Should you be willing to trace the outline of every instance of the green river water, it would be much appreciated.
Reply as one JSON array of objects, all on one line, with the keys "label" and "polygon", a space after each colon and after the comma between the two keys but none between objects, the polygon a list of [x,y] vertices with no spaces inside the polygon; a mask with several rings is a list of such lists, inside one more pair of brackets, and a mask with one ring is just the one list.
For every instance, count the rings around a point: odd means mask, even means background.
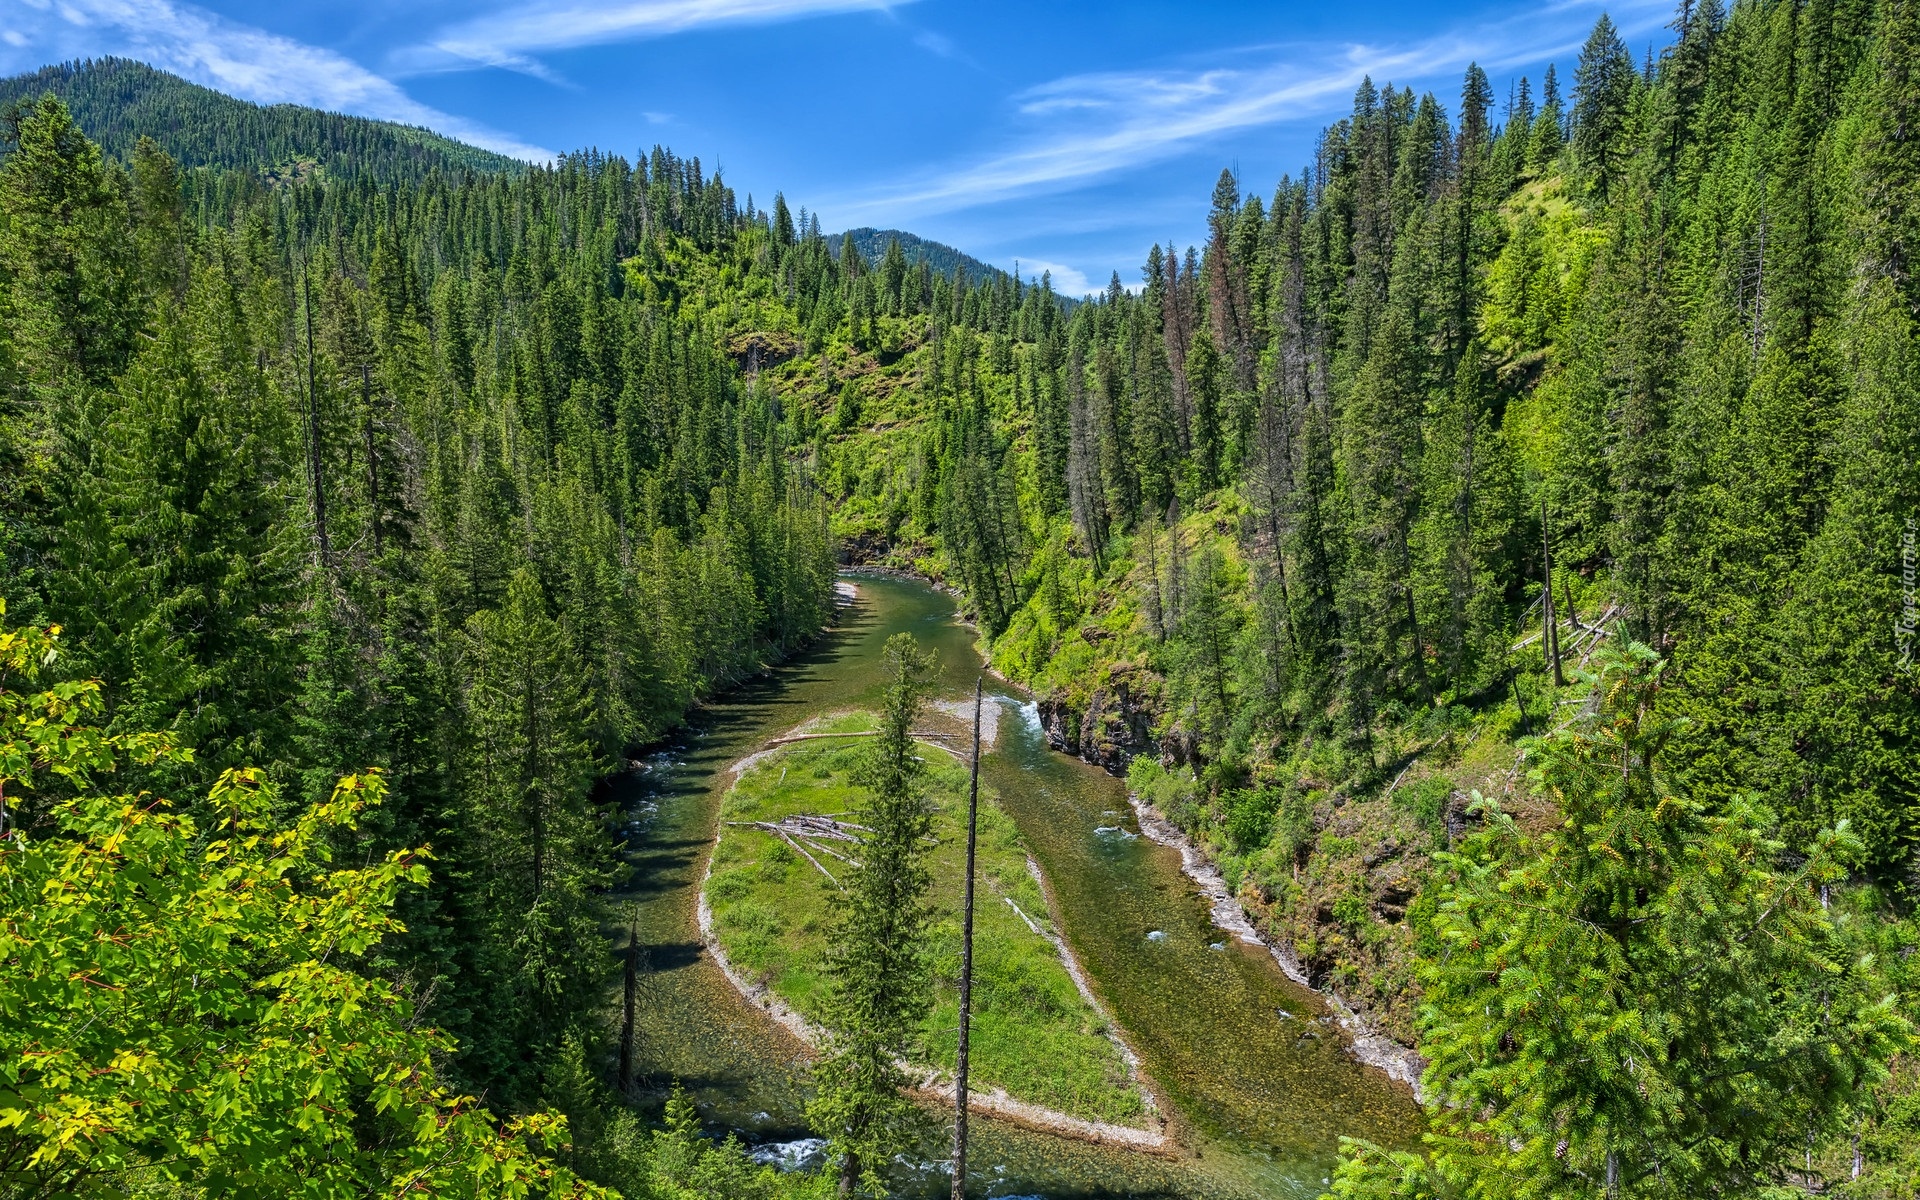
[{"label": "green river water", "polygon": [[[1135,1050],[1170,1116],[1178,1154],[1153,1155],[1085,1144],[976,1118],[968,1194],[995,1197],[1217,1197],[1318,1195],[1342,1134],[1398,1145],[1416,1139],[1421,1119],[1406,1089],[1352,1060],[1318,997],[1288,980],[1265,950],[1241,943],[1210,925],[1208,904],[1181,871],[1179,853],[1139,836],[1122,780],[1048,748],[1029,697],[988,678],[999,737],[982,764],[1052,884],[1064,934]],[[626,813],[633,881],[621,899],[635,907],[643,959],[636,1047],[639,1074],[657,1098],[675,1079],[691,1090],[705,1118],[759,1146],[804,1138],[805,1047],[736,993],[702,947],[696,920],[697,892],[731,763],[814,715],[875,703],[884,640],[906,630],[939,656],[938,700],[969,698],[980,666],[971,631],[958,622],[952,599],[914,580],[849,575],[858,596],[814,650],[703,708],[682,735],[615,784]],[[934,1140],[900,1167],[901,1195],[945,1196],[944,1142]]]}]

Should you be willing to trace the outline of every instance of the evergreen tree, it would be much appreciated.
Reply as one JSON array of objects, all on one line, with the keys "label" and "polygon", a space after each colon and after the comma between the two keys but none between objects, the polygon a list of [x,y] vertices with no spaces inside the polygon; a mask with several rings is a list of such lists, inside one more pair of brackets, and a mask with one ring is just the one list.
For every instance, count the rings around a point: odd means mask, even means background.
[{"label": "evergreen tree", "polygon": [[1225,370],[1210,334],[1204,329],[1196,335],[1186,363],[1188,392],[1193,406],[1193,450],[1201,490],[1210,491],[1220,485],[1225,454],[1223,420],[1224,398],[1222,394]]},{"label": "evergreen tree", "polygon": [[840,1195],[883,1189],[879,1170],[909,1142],[917,1112],[902,1092],[909,1081],[899,1064],[911,1047],[929,1002],[926,938],[931,915],[925,896],[931,879],[925,861],[933,819],[912,734],[929,684],[931,661],[908,633],[891,637],[885,651],[888,676],[880,712],[880,730],[858,780],[867,793],[858,813],[866,830],[859,865],[848,880],[830,942],[830,1037],[825,1058],[816,1069],[819,1093],[807,1108],[810,1124],[826,1133],[837,1157]]},{"label": "evergreen tree", "polygon": [[1564,116],[1555,65],[1549,63],[1543,83],[1541,104],[1533,122],[1527,149],[1526,162],[1529,169],[1536,172],[1549,171],[1562,148]]},{"label": "evergreen tree", "polygon": [[150,295],[182,298],[190,279],[180,173],[174,160],[151,138],[142,137],[135,145],[132,160],[132,216],[141,274],[141,289]]},{"label": "evergreen tree", "polygon": [[792,246],[795,241],[795,229],[791,215],[782,193],[776,193],[772,225],[776,245],[784,249]]},{"label": "evergreen tree", "polygon": [[1475,1194],[1692,1196],[1758,1188],[1821,1133],[1841,1129],[1911,1035],[1854,920],[1828,899],[1862,849],[1844,823],[1801,844],[1805,857],[1786,866],[1770,812],[1743,800],[1716,817],[1672,790],[1663,759],[1674,725],[1655,713],[1662,663],[1638,643],[1626,651],[1604,653],[1592,680],[1601,707],[1588,725],[1546,741],[1535,777],[1564,811],[1566,820],[1532,839],[1492,803],[1482,800],[1489,830],[1452,862],[1460,875],[1444,892],[1434,931],[1447,952],[1424,968],[1427,1084],[1438,1100],[1440,1165]]},{"label": "evergreen tree", "polygon": [[513,1061],[536,1062],[555,1047],[567,1015],[599,985],[590,947],[597,941],[597,892],[608,876],[608,850],[587,793],[597,768],[585,731],[590,730],[593,699],[580,684],[585,673],[557,623],[548,614],[538,581],[524,568],[511,577],[501,607],[476,614],[469,623],[472,680],[466,702],[469,748],[463,757],[459,826],[462,860],[469,867],[459,903],[476,917],[470,949],[478,971],[465,1000],[484,1016],[473,1031],[486,1040],[473,1052],[495,1078],[511,1081]]},{"label": "evergreen tree", "polygon": [[118,164],[107,161],[74,123],[66,106],[49,94],[27,108],[12,107],[0,122],[0,136],[11,149],[0,167],[0,255],[8,286],[8,340],[23,373],[46,401],[82,386],[103,384],[126,364],[140,320],[135,291],[139,265],[132,255],[131,225]]},{"label": "evergreen tree", "polygon": [[1571,117],[1573,150],[1582,167],[1591,174],[1598,195],[1606,197],[1631,149],[1627,143],[1630,112],[1638,77],[1631,56],[1607,15],[1602,13],[1583,48],[1575,74],[1574,105]]},{"label": "evergreen tree", "polygon": [[1072,520],[1089,557],[1099,562],[1107,542],[1108,512],[1100,483],[1098,443],[1085,387],[1085,366],[1077,343],[1070,348],[1067,365],[1068,435],[1067,487]]},{"label": "evergreen tree", "polygon": [[95,395],[67,428],[54,482],[61,520],[46,569],[49,605],[75,614],[76,666],[104,680],[116,717],[136,727],[171,728],[198,750],[205,769],[284,761],[296,642],[290,629],[299,545],[288,520],[281,477],[288,430],[253,364],[219,361],[218,349],[241,349],[218,277],[202,275],[188,316],[169,317],[120,381],[118,393]]},{"label": "evergreen tree", "polygon": [[1218,745],[1236,719],[1238,700],[1235,665],[1242,614],[1230,598],[1237,589],[1229,565],[1217,547],[1208,545],[1184,565],[1176,557],[1168,569],[1181,572],[1173,620],[1174,681],[1181,722],[1190,724],[1193,734]]}]

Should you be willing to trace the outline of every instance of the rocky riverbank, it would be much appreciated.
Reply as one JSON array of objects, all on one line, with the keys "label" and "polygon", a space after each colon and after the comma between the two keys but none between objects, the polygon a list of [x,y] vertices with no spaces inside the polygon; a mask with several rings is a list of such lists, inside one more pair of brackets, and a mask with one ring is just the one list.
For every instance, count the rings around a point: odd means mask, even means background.
[{"label": "rocky riverbank", "polygon": [[[1323,978],[1315,979],[1290,939],[1259,930],[1240,897],[1207,852],[1163,814],[1130,790],[1129,795],[1143,832],[1154,841],[1180,850],[1184,871],[1208,898],[1215,926],[1243,941],[1266,949],[1292,980],[1321,994],[1349,1039],[1355,1058],[1413,1089],[1417,1097],[1425,1060],[1413,1049],[1387,1032],[1366,1011]],[[1099,766],[1113,774],[1124,775],[1134,756],[1152,754],[1173,766],[1190,758],[1185,744],[1158,746],[1152,735],[1154,715],[1147,707],[1156,691],[1152,680],[1134,678],[1137,673],[1118,663],[1106,669],[1081,708],[1059,699],[1042,699],[1036,705],[1043,730],[1051,748]]]},{"label": "rocky riverbank", "polygon": [[1412,1088],[1418,1099],[1425,1060],[1415,1051],[1379,1031],[1333,989],[1315,986],[1288,942],[1264,937],[1250,920],[1219,870],[1183,832],[1151,805],[1130,790],[1129,798],[1144,836],[1180,851],[1184,872],[1210,901],[1214,926],[1248,944],[1264,947],[1287,975],[1297,983],[1315,991],[1326,1000],[1341,1028],[1347,1033],[1355,1059]]}]

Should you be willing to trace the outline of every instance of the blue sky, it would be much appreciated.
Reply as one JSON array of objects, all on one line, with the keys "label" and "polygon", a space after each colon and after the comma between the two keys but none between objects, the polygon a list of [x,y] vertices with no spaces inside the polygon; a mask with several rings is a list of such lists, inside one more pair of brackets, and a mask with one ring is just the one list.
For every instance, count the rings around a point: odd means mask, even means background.
[{"label": "blue sky", "polygon": [[1668,0],[1431,3],[1379,0],[1371,4],[1103,2],[1014,3],[1003,0],[482,0],[277,0],[0,0],[0,74],[85,55],[126,54],[250,100],[295,102],[418,124],[524,158],[590,146],[629,155],[658,141],[722,170],[738,191],[765,206],[776,190],[819,214],[827,231],[866,225],[905,228],[1031,276],[1049,268],[1063,291],[1101,287],[1114,269],[1130,287],[1152,242],[1199,242],[1213,182],[1224,165],[1262,195],[1308,160],[1317,130],[1343,113],[1361,76],[1433,92],[1454,112],[1465,65],[1478,60],[1504,103],[1512,80],[1558,62],[1564,86],[1591,23],[1606,8],[1638,54],[1667,38]]}]

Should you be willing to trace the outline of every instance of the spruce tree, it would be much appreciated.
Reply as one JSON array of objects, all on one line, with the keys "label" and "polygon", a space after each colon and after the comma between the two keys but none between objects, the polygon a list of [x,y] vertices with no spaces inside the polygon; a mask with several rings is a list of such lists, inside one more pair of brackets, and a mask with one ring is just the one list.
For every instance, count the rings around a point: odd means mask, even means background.
[{"label": "spruce tree", "polygon": [[1608,16],[1601,14],[1581,52],[1575,74],[1572,143],[1577,160],[1593,179],[1596,192],[1606,198],[1630,149],[1627,143],[1630,108],[1638,78],[1631,56]]},{"label": "spruce tree", "polygon": [[1541,104],[1534,119],[1527,150],[1527,165],[1533,172],[1542,173],[1551,168],[1563,145],[1563,124],[1564,118],[1555,65],[1550,63],[1547,68],[1542,90]]},{"label": "spruce tree", "polygon": [[8,340],[27,379],[48,399],[79,386],[103,384],[126,364],[142,317],[136,287],[139,271],[119,164],[106,160],[75,124],[67,107],[50,93],[31,106],[9,108],[0,124],[0,134],[11,147],[0,170],[0,254],[8,289]]},{"label": "spruce tree", "polygon": [[599,765],[585,734],[591,727],[593,698],[582,685],[584,673],[559,624],[549,617],[538,580],[524,567],[511,576],[500,608],[477,613],[468,624],[466,723],[456,835],[467,871],[460,905],[474,920],[466,950],[477,975],[465,981],[463,1001],[484,1016],[470,1031],[477,1041],[474,1066],[511,1086],[521,1065],[554,1048],[570,1013],[597,985],[598,965],[588,948],[598,942],[598,892],[608,879],[608,850],[587,791]]},{"label": "spruce tree", "polygon": [[170,315],[112,392],[94,395],[65,433],[53,483],[59,521],[43,585],[53,609],[74,614],[75,662],[107,682],[109,702],[120,718],[146,727],[175,729],[211,772],[248,762],[284,762],[298,644],[291,627],[300,543],[282,488],[291,432],[253,363],[221,362],[216,348],[240,340],[232,325],[231,296],[213,277],[201,275],[189,313]]},{"label": "spruce tree", "polygon": [[1772,813],[1744,798],[1716,817],[1673,788],[1665,759],[1675,723],[1658,715],[1656,699],[1664,663],[1638,643],[1622,651],[1603,651],[1590,680],[1600,708],[1589,720],[1544,742],[1532,777],[1565,819],[1531,835],[1491,801],[1478,801],[1488,827],[1461,853],[1445,859],[1457,878],[1443,888],[1433,930],[1444,951],[1424,965],[1423,1042],[1440,1165],[1475,1195],[1684,1197],[1756,1190],[1823,1133],[1840,1130],[1912,1035],[1853,916],[1829,899],[1864,849],[1844,822],[1804,840],[1787,856]]},{"label": "spruce tree", "polygon": [[866,793],[857,812],[866,830],[859,865],[847,880],[829,942],[828,1045],[815,1074],[819,1091],[808,1107],[809,1123],[826,1134],[837,1160],[840,1195],[884,1190],[879,1171],[910,1142],[918,1112],[902,1092],[909,1081],[899,1062],[911,1051],[930,1000],[926,938],[932,913],[925,896],[930,883],[926,859],[933,817],[912,732],[931,682],[932,661],[908,633],[889,638],[885,651],[887,679],[882,696],[879,733],[856,780]]},{"label": "spruce tree", "polygon": [[1226,373],[1225,366],[1208,330],[1201,330],[1195,337],[1186,362],[1187,390],[1193,405],[1193,453],[1201,490],[1210,491],[1220,485],[1226,449],[1223,410],[1226,406],[1223,394]]}]

